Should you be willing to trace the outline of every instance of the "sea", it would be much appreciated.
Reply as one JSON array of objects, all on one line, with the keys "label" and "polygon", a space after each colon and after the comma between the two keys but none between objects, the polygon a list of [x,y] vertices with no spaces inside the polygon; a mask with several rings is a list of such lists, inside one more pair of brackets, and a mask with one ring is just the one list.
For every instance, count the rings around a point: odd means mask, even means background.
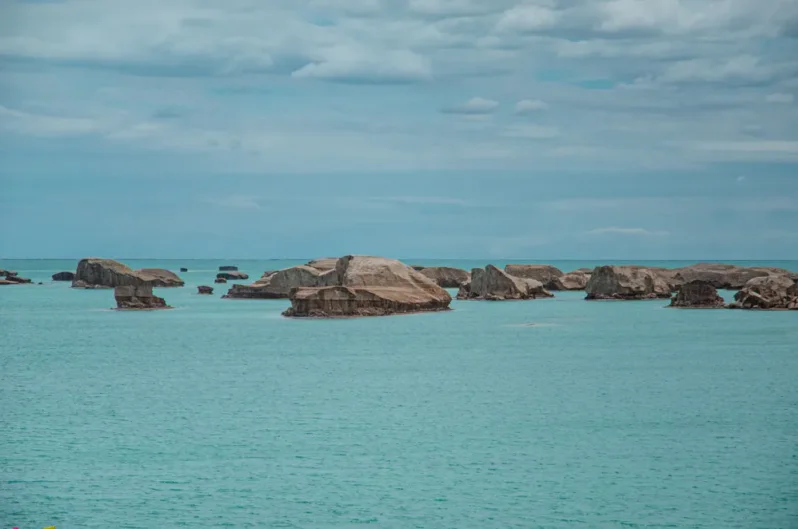
[{"label": "sea", "polygon": [[[77,260],[0,260],[0,266],[44,284],[0,286],[0,529],[175,528],[395,528],[399,529],[580,528],[790,529],[798,527],[798,312],[667,309],[667,300],[587,302],[581,292],[557,292],[555,299],[499,302],[454,301],[450,312],[340,320],[296,320],[281,317],[288,300],[224,300],[227,285],[212,284],[219,265],[235,264],[255,281],[265,271],[296,265],[306,260],[122,260],[133,267],[188,268],[185,288],[155,290],[175,309],[149,312],[114,312],[113,290],[78,290],[50,280],[52,273],[76,269]],[[450,261],[414,259],[407,264],[473,267],[506,261]],[[607,263],[591,261],[547,261],[565,271]],[[796,260],[739,263],[798,269]],[[643,265],[677,267],[691,262],[636,262]],[[214,286],[214,296],[198,296],[196,285]]]}]

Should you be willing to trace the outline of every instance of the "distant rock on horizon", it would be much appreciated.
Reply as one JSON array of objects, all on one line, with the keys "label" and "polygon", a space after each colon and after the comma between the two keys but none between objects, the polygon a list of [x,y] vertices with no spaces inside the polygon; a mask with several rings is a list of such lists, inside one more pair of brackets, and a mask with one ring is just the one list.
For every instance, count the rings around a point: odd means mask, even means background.
[{"label": "distant rock on horizon", "polygon": [[549,291],[544,288],[543,283],[537,280],[518,277],[509,274],[493,265],[488,265],[484,268],[475,268],[471,270],[471,282],[461,286],[457,298],[463,300],[484,300],[491,301],[514,300],[524,300],[555,297]]}]

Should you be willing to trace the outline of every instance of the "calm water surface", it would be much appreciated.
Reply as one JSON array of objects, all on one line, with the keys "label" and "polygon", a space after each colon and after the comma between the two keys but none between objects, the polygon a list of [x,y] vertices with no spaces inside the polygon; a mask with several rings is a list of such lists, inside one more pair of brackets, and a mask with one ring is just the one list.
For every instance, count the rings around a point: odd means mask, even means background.
[{"label": "calm water surface", "polygon": [[[77,261],[0,261],[0,268],[10,268],[45,284],[0,288],[0,528],[38,529],[53,524],[60,529],[215,527],[346,528],[366,524],[387,528],[796,528],[798,518],[798,312],[684,311],[663,308],[664,302],[584,302],[580,293],[562,293],[552,300],[498,303],[456,302],[448,313],[334,321],[300,321],[281,318],[287,301],[222,300],[224,285],[211,297],[197,296],[195,285],[210,284],[220,261],[125,261],[133,267],[189,268],[186,288],[157,290],[176,310],[134,313],[112,312],[113,292],[72,290],[67,283],[49,282],[52,272],[74,269]],[[238,261],[251,277],[302,261]],[[486,263],[412,260],[407,262],[471,267]],[[602,263],[554,262],[566,270]],[[763,264],[798,270],[798,262],[759,262]]]}]

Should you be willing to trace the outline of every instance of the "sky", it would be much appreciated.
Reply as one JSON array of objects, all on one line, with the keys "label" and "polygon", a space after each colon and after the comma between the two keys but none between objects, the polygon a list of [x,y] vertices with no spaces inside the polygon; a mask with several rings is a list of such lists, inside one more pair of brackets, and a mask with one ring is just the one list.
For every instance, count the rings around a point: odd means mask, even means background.
[{"label": "sky", "polygon": [[0,0],[0,257],[299,258],[360,253],[397,257],[575,259],[798,259],[798,0],[36,0]]}]

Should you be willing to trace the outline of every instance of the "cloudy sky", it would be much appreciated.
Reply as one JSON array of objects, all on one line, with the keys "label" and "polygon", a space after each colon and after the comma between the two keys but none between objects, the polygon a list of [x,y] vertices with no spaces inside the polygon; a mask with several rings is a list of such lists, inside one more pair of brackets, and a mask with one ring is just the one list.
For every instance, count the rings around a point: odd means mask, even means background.
[{"label": "cloudy sky", "polygon": [[798,0],[170,0],[0,0],[0,257],[307,257],[355,252],[407,257],[798,259]]}]

